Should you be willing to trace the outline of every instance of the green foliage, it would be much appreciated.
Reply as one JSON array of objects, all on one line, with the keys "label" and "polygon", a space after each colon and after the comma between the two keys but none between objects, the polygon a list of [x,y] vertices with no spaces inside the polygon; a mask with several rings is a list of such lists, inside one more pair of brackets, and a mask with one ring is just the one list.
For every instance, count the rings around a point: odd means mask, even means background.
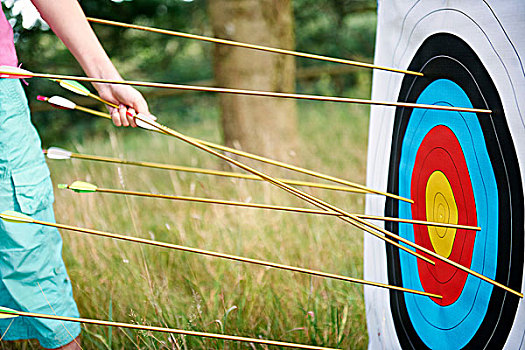
[{"label": "green foliage", "polygon": [[[376,19],[375,10],[375,1],[323,0],[298,0],[293,2],[295,16],[297,49],[300,51],[313,52],[328,56],[350,59],[365,60],[372,60],[374,51]],[[306,60],[300,65],[315,65],[320,63],[310,60]]]},{"label": "green foliage", "polygon": [[[375,42],[376,20],[376,2],[364,0],[298,0],[293,2],[294,6],[296,32],[296,45],[298,51],[318,53],[327,56],[367,62],[373,62]],[[325,76],[316,81],[299,82],[298,90],[303,92],[330,95],[342,95],[347,89],[357,87],[363,74],[371,76],[371,71],[361,69],[354,73],[334,76]],[[297,61],[298,67],[319,66],[319,62],[312,60],[302,59]]]}]

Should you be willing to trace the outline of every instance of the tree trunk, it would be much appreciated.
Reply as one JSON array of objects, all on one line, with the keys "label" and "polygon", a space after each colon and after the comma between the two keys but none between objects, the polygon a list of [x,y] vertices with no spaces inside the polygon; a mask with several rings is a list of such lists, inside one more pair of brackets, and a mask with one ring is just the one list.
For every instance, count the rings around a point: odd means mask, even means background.
[{"label": "tree trunk", "polygon": [[[220,99],[222,124],[225,142],[228,146],[238,148],[250,152],[282,160],[290,160],[294,156],[298,142],[297,129],[296,102],[292,100],[274,98],[221,94]],[[292,49],[294,45],[293,20],[291,0],[209,0],[209,9],[212,26],[216,37],[274,47]],[[214,68],[217,85],[223,87],[282,92],[295,92],[295,62],[294,57],[217,44],[214,53]]]}]

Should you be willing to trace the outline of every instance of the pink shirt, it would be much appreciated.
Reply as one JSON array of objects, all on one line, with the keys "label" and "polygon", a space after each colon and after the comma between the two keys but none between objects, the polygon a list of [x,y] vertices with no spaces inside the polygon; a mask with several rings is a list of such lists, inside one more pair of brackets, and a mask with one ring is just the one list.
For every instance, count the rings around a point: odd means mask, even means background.
[{"label": "pink shirt", "polygon": [[15,49],[13,37],[13,32],[12,28],[10,24],[7,20],[0,4],[0,65],[16,66],[18,65],[18,61]]}]

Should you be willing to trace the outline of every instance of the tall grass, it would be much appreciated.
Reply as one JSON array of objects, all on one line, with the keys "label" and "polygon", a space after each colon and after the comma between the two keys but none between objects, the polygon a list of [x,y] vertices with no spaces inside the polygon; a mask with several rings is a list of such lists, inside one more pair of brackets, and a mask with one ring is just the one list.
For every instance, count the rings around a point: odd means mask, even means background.
[{"label": "tall grass", "polygon": [[[63,231],[64,255],[81,315],[87,317],[303,343],[348,349],[365,348],[367,339],[362,286],[234,262]],[[77,194],[64,190],[56,190],[55,210],[58,222],[126,234],[362,278],[362,232],[336,218],[150,199],[99,194]],[[226,179],[77,160],[67,161],[48,161],[54,184],[83,180],[105,187],[299,206],[309,205],[265,183]],[[303,102],[299,104],[301,148],[297,154],[296,164],[347,179],[363,183],[365,175],[368,111],[367,107]],[[169,137],[143,131],[109,128],[108,135],[70,146],[77,152],[220,169],[224,166],[218,159]],[[93,326],[84,326],[83,331],[83,348],[88,349],[267,349],[263,346]],[[200,116],[189,121],[159,114],[164,123],[192,136],[220,143],[218,112],[213,104],[203,108],[196,106],[191,114]],[[364,197],[357,195],[310,189],[308,192],[352,212],[363,212]],[[292,173],[275,169],[274,175],[305,178]]]}]

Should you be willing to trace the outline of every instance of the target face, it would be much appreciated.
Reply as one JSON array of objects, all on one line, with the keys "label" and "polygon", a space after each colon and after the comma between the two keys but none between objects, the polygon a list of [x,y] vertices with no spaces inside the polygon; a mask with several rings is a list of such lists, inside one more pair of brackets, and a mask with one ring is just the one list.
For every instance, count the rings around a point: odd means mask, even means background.
[{"label": "target face", "polygon": [[[520,292],[525,291],[524,265],[525,247],[524,193],[525,185],[525,32],[525,2],[519,0],[497,1],[449,0],[445,1],[379,0],[375,64],[424,72],[424,77],[391,74],[376,70],[373,76],[372,99],[491,109],[491,114],[440,112],[419,109],[371,107],[366,185],[414,199],[414,205],[367,194],[366,214],[453,223],[479,227],[481,231],[474,231],[397,223],[384,223],[386,229]],[[365,233],[364,240],[364,275],[366,279],[408,287],[442,295],[442,300],[364,287],[364,292],[370,349],[525,349],[525,300],[428,256],[436,265],[432,266]]]},{"label": "target face", "polygon": [[[438,228],[391,223],[386,225],[386,229],[516,290],[521,290],[523,271],[523,191],[518,161],[497,89],[474,51],[462,40],[451,34],[438,33],[426,38],[414,57],[408,69],[423,72],[425,77],[403,77],[398,100],[418,103],[483,108],[493,110],[492,115],[400,108],[395,111],[387,191],[415,200],[412,204],[387,199],[385,206],[385,216],[461,224],[481,227],[481,231]],[[391,292],[390,303],[394,324],[400,344],[403,348],[437,348],[458,349],[467,347],[478,348],[502,348],[506,341],[516,314],[519,299],[439,260],[433,266],[387,245],[388,279],[390,283],[442,295],[442,300]]]}]

